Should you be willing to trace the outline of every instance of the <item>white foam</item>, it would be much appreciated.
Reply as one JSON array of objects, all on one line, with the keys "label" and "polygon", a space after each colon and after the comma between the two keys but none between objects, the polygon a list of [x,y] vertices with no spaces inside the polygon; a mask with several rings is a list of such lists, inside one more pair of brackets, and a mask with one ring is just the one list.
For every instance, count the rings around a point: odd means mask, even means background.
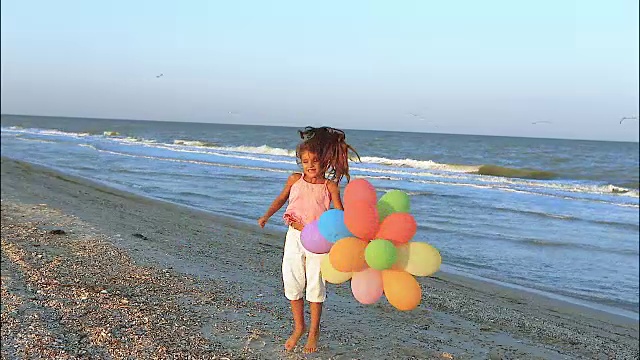
[{"label": "white foam", "polygon": [[234,152],[238,152],[258,154],[270,155],[291,157],[295,157],[295,150],[286,149],[274,147],[271,147],[267,145],[257,146],[248,146],[240,145],[242,146],[226,147],[218,147],[217,149]]},{"label": "white foam", "polygon": [[110,139],[110,140],[121,143],[128,144],[154,144],[158,143],[154,140],[151,140],[143,138],[133,137],[127,137],[123,138],[118,138]]},{"label": "white foam", "polygon": [[40,139],[32,139],[21,137],[16,137],[17,140],[29,142],[49,143],[56,143],[55,141]]},{"label": "white foam", "polygon": [[51,129],[44,129],[24,128],[17,126],[13,126],[7,128],[3,127],[1,132],[17,133],[38,135],[51,136],[66,136],[76,138],[91,136],[91,134],[84,132],[80,133],[72,132],[67,132],[59,130]]},{"label": "white foam", "polygon": [[173,141],[174,146],[175,145],[181,145],[197,147],[214,147],[217,145],[216,144],[212,142],[195,140],[189,140],[177,139]]},{"label": "white foam", "polygon": [[430,160],[418,160],[406,158],[407,159],[390,159],[382,157],[360,157],[363,163],[387,165],[397,167],[406,167],[418,169],[432,170],[465,173],[477,172],[480,166],[468,165],[459,165],[438,163]]},{"label": "white foam", "polygon": [[290,171],[281,169],[266,168],[251,166],[228,164],[204,161],[196,160],[190,160],[170,158],[152,156],[146,155],[130,154],[121,152],[102,149],[98,149],[94,147],[93,148],[99,152],[122,156],[137,158],[143,158],[163,161],[183,163],[187,163],[210,166],[217,166],[221,167],[234,168],[265,171],[285,173]]},{"label": "white foam", "polygon": [[296,164],[295,160],[284,160],[272,159],[247,155],[229,154],[221,152],[224,148],[220,147],[214,148],[207,148],[211,150],[192,149],[188,147],[182,147],[169,144],[160,144],[157,146],[153,146],[156,148],[160,148],[169,150],[177,152],[181,152],[199,154],[204,154],[213,155],[221,157],[249,160],[272,163],[292,164]]}]

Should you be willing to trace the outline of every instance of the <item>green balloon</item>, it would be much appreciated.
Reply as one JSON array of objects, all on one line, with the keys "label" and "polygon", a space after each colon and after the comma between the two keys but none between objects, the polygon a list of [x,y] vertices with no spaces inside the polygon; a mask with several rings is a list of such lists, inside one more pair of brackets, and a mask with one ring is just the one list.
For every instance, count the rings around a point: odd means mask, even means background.
[{"label": "green balloon", "polygon": [[369,267],[378,270],[382,270],[389,269],[395,262],[397,258],[397,251],[395,245],[390,241],[382,239],[378,239],[370,241],[365,250],[365,259]]},{"label": "green balloon", "polygon": [[379,216],[380,222],[389,215],[393,213],[399,212],[410,213],[410,202],[409,195],[403,191],[397,190],[391,190],[382,196],[377,203],[377,208]]}]

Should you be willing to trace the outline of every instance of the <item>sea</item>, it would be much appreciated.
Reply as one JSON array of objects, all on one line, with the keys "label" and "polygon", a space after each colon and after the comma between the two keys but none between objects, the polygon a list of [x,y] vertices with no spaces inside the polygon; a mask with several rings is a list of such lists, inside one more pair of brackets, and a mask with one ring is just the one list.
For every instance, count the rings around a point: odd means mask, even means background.
[{"label": "sea", "polygon": [[[442,271],[493,282],[638,319],[639,306],[640,160],[639,143],[417,133],[361,130],[345,130],[348,142],[358,151],[361,162],[353,161],[350,168],[352,177],[370,180],[380,195],[392,189],[403,190],[410,195],[412,213],[419,225],[415,240],[428,242],[438,248],[443,258]],[[145,196],[228,216],[257,226],[257,221],[281,190],[289,174],[300,169],[295,160],[295,147],[299,139],[297,128],[270,126],[1,115],[1,156],[41,165]],[[286,229],[281,219],[283,209],[271,218],[269,227]]]}]

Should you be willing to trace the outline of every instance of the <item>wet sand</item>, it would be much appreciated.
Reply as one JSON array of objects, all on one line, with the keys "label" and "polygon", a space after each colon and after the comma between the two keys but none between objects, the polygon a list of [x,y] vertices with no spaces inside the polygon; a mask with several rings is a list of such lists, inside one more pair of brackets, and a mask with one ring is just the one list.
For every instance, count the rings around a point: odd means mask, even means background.
[{"label": "wet sand", "polygon": [[[380,359],[638,359],[639,321],[480,281],[442,273],[423,279],[423,302],[414,312],[400,313],[383,300],[372,306],[359,305],[352,297],[348,283],[328,286],[328,298],[323,315],[320,350],[314,355],[302,355],[303,338],[293,353],[287,353],[281,348],[291,329],[289,306],[282,292],[280,269],[285,230],[264,230],[221,216],[139,196],[37,166],[2,158],[2,359],[33,357],[78,358],[86,357],[189,358],[245,359],[249,358]],[[66,232],[56,236],[55,229]]]}]

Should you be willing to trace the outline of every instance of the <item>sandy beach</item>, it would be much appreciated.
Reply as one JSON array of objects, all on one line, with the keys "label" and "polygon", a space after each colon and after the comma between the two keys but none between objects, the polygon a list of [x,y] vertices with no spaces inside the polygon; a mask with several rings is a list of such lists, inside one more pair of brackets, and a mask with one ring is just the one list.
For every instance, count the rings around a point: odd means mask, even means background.
[{"label": "sandy beach", "polygon": [[302,354],[303,339],[292,353],[285,352],[282,346],[291,329],[289,306],[283,295],[280,270],[285,231],[265,230],[224,217],[139,196],[37,166],[2,158],[1,176],[2,194],[2,359],[43,358],[69,359],[76,358],[328,359],[639,359],[639,321],[443,272],[422,280],[423,300],[417,310],[406,313],[397,312],[384,300],[370,307],[357,304],[347,284],[329,286],[323,319],[319,352],[311,355]]}]

